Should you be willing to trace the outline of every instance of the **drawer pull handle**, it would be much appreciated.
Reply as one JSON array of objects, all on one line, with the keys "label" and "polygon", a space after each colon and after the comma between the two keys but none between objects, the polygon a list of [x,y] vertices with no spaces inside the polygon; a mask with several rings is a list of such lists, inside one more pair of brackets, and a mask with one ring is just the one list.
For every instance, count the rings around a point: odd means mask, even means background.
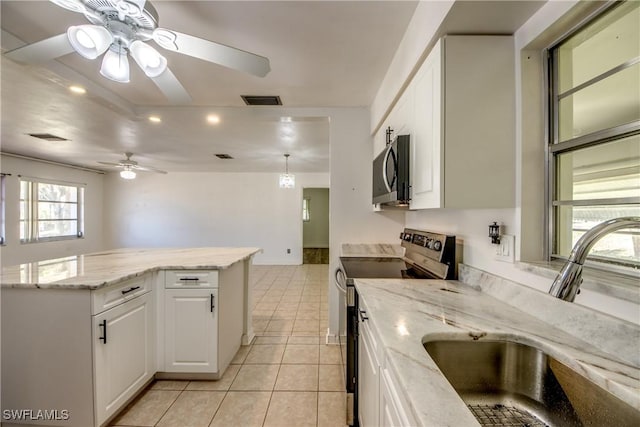
[{"label": "drawer pull handle", "polygon": [[198,281],[201,279],[197,277],[182,277],[178,279],[181,281]]},{"label": "drawer pull handle", "polygon": [[211,313],[213,313],[215,306],[215,298],[214,294],[211,294],[210,299],[210,309]]},{"label": "drawer pull handle", "polygon": [[105,345],[107,342],[107,323],[106,319],[101,322],[100,321],[99,327],[103,329],[102,330],[103,335],[99,337],[99,340],[103,342]]},{"label": "drawer pull handle", "polygon": [[364,322],[364,321],[369,319],[366,315],[366,310],[359,310],[360,319]]},{"label": "drawer pull handle", "polygon": [[138,289],[140,289],[140,286],[134,286],[136,287],[132,287],[126,290],[122,290],[122,295],[125,295]]}]

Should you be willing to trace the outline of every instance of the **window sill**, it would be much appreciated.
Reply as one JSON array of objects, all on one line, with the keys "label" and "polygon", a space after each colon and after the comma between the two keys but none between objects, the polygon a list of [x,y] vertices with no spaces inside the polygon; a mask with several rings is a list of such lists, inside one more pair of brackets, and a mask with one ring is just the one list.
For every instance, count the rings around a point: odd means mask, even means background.
[{"label": "window sill", "polygon": [[[640,272],[631,271],[623,273],[616,271],[609,271],[585,265],[582,275],[583,279],[582,288],[612,297],[632,302],[636,304],[640,304],[640,286],[638,285],[640,278]],[[518,269],[554,280],[564,263],[561,259],[548,262],[516,262],[515,265]]]}]

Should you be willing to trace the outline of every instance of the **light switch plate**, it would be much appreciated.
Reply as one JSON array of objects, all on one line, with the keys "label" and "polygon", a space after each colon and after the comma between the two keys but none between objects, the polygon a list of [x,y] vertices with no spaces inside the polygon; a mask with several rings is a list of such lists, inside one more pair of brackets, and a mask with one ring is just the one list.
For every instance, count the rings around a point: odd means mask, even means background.
[{"label": "light switch plate", "polygon": [[508,262],[513,263],[515,258],[515,235],[500,235],[500,244],[495,245],[496,250],[495,255],[495,259],[499,261]]}]

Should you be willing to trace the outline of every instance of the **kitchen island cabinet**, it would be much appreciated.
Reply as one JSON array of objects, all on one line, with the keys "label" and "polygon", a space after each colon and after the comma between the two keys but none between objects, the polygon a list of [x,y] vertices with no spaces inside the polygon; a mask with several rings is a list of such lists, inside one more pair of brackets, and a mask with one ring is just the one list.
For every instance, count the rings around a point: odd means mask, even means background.
[{"label": "kitchen island cabinet", "polygon": [[[204,375],[208,378],[219,378],[241,344],[249,344],[253,338],[251,320],[250,263],[258,248],[198,248],[194,249],[127,249],[69,257],[8,267],[2,270],[2,420],[4,425],[103,426],[156,376],[172,374],[174,378]],[[189,343],[192,354],[195,341],[208,341],[206,367],[196,361],[179,369],[167,362],[166,352],[165,291],[172,291],[169,278],[193,279],[197,274],[216,279],[215,287],[196,289],[193,280],[177,280],[187,284],[185,291],[207,292],[207,311],[213,303],[220,325],[197,330],[199,318],[181,317],[180,326],[191,331]],[[174,347],[187,346],[187,341],[174,343]]]}]

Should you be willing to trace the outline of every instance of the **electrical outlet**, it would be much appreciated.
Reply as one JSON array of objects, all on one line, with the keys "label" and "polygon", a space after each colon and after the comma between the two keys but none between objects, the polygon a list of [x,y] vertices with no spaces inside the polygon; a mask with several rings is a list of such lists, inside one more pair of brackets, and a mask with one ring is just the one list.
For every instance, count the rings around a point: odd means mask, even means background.
[{"label": "electrical outlet", "polygon": [[515,235],[500,235],[500,244],[496,245],[495,259],[499,261],[508,262],[513,263],[515,258]]},{"label": "electrical outlet", "polygon": [[288,248],[287,250],[287,254],[290,254],[291,253],[291,249]]}]

